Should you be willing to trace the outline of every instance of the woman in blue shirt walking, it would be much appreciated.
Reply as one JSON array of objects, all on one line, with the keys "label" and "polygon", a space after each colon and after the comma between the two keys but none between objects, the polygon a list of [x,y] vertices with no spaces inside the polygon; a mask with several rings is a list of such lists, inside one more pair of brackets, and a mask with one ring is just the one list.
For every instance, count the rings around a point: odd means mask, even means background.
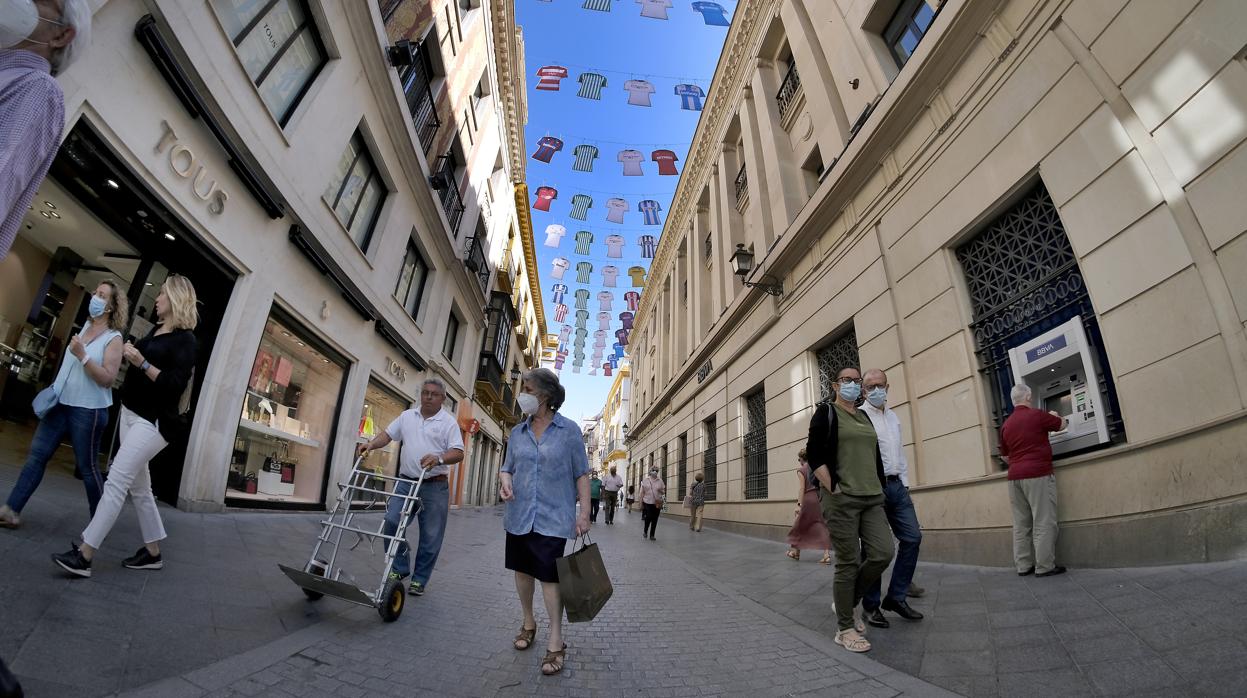
[{"label": "woman in blue shirt walking", "polygon": [[17,528],[21,525],[20,513],[42,480],[47,464],[66,437],[74,450],[77,471],[84,483],[91,515],[95,513],[105,483],[97,464],[100,443],[108,423],[108,411],[113,401],[112,388],[122,360],[123,341],[120,333],[128,319],[128,302],[125,292],[111,279],[100,283],[90,298],[88,310],[89,319],[80,333],[71,338],[54,385],[59,387],[58,403],[43,416],[32,440],[28,458],[5,505],[0,508],[0,527]]},{"label": "woman in blue shirt walking", "polygon": [[590,527],[589,468],[581,431],[576,423],[557,413],[565,398],[565,390],[552,370],[539,368],[525,374],[517,401],[528,418],[513,429],[500,475],[500,495],[506,503],[504,526],[506,533],[505,567],[515,572],[516,586],[523,614],[522,627],[514,642],[515,650],[526,650],[535,643],[536,623],[533,611],[535,580],[541,580],[543,597],[549,619],[549,637],[541,668],[544,675],[558,674],[563,668],[566,648],[561,636],[562,606],[558,583],[556,560],[563,556],[567,540],[587,532]]}]

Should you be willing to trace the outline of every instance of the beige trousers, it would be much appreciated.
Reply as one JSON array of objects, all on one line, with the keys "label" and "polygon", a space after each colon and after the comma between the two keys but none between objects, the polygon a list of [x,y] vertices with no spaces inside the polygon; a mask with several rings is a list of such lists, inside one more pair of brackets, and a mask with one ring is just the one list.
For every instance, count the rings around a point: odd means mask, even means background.
[{"label": "beige trousers", "polygon": [[701,530],[704,505],[693,507],[690,516],[690,521],[689,526],[690,530],[695,530],[699,531]]},{"label": "beige trousers", "polygon": [[1057,502],[1057,491],[1054,473],[1040,477],[1008,481],[1013,518],[1014,556],[1016,569],[1020,574],[1033,568],[1036,573],[1044,573],[1052,570],[1056,565],[1056,548],[1058,533]]}]

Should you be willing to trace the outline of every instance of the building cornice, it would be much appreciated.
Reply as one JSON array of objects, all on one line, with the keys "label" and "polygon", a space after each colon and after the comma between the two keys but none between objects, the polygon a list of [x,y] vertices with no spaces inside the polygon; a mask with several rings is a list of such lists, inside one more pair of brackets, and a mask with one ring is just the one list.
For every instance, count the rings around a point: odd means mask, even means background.
[{"label": "building cornice", "polygon": [[[686,167],[679,181],[660,239],[660,243],[650,267],[651,282],[655,273],[663,273],[675,253],[687,220],[695,212],[700,191],[719,157],[720,134],[724,133],[731,118],[736,112],[739,92],[748,82],[756,62],[756,47],[766,26],[764,21],[776,15],[781,0],[756,0],[740,3],[733,18],[693,139],[690,153],[686,157]],[[634,326],[642,327],[656,301],[654,293],[643,293]]]},{"label": "building cornice", "polygon": [[490,4],[490,17],[492,25],[493,49],[498,80],[498,100],[502,107],[508,143],[507,150],[513,182],[523,182],[526,163],[524,128],[527,118],[524,47],[522,31],[516,24],[514,13],[514,3],[508,0],[493,0]]},{"label": "building cornice", "polygon": [[526,183],[522,181],[514,183],[514,193],[516,213],[526,269],[526,277],[528,281],[533,307],[537,320],[537,337],[545,337],[547,332],[536,253],[531,217],[528,205],[528,188]]}]

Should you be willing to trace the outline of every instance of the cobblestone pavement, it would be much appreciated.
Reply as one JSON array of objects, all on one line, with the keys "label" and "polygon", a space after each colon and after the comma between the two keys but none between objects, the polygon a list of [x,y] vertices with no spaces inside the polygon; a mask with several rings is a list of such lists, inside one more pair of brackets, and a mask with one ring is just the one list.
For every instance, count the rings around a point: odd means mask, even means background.
[{"label": "cobblestone pavement", "polygon": [[[1129,569],[1073,569],[1058,578],[1020,578],[1010,569],[920,563],[915,580],[928,591],[926,597],[909,602],[927,617],[912,624],[889,612],[890,629],[868,629],[874,647],[868,656],[898,670],[968,696],[1247,696],[1247,562],[1236,562]],[[809,550],[798,563],[785,557],[783,544],[728,534],[690,534],[685,520],[671,516],[660,523],[660,546],[768,608],[826,636],[836,631],[830,602],[832,568],[818,564],[819,555]]]}]

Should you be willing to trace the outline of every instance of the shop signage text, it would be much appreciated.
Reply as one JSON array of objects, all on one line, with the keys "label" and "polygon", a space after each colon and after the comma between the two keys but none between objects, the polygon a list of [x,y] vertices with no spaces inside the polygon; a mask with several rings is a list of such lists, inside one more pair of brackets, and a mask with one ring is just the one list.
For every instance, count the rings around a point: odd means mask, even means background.
[{"label": "shop signage text", "polygon": [[393,360],[387,359],[387,373],[396,378],[400,383],[405,382],[407,375],[406,369],[397,362]]},{"label": "shop signage text", "polygon": [[1067,345],[1065,335],[1061,335],[1035,348],[1026,351],[1026,359],[1027,363],[1033,363],[1043,356],[1059,349],[1065,348]]},{"label": "shop signage text", "polygon": [[699,367],[696,375],[699,384],[705,380],[713,370],[712,365],[710,360],[707,360],[704,364]]},{"label": "shop signage text", "polygon": [[208,181],[207,170],[190,148],[180,143],[176,134],[168,123],[162,120],[161,124],[163,133],[155,149],[157,155],[168,153],[168,163],[173,172],[183,179],[192,180],[192,190],[199,199],[207,203],[207,210],[214,215],[222,214],[229,195],[219,187],[215,179]]}]

